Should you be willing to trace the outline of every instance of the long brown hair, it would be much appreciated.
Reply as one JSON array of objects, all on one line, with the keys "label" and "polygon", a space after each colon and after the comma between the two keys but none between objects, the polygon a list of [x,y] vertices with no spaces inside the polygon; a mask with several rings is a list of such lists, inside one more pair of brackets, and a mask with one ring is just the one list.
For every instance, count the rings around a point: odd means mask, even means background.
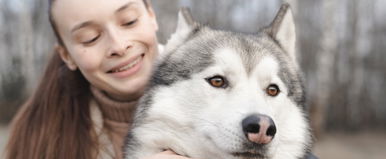
[{"label": "long brown hair", "polygon": [[92,158],[92,150],[96,148],[95,142],[92,137],[92,131],[89,107],[89,83],[83,77],[79,71],[70,71],[56,52],[52,57],[47,67],[42,80],[33,96],[26,102],[13,120],[12,127],[8,144],[6,148],[6,158],[9,159],[57,159],[80,158],[85,159]]},{"label": "long brown hair", "polygon": [[[89,89],[90,85],[79,70],[75,71],[71,71],[62,60],[57,52],[54,52],[47,66],[42,79],[34,93],[21,108],[13,120],[11,128],[10,137],[6,149],[5,159],[91,159],[96,157],[98,150],[98,141],[92,125],[89,104],[91,94]],[[64,46],[56,27],[51,12],[52,4],[56,0],[49,0],[50,5],[49,14],[51,24],[60,45]],[[149,1],[143,0],[146,6],[149,7]]]}]

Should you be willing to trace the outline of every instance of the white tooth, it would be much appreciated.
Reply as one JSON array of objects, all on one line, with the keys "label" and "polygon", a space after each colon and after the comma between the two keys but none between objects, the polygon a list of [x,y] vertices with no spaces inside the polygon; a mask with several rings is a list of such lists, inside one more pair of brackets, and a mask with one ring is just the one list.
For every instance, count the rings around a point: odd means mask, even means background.
[{"label": "white tooth", "polygon": [[135,65],[140,61],[141,57],[138,57],[136,60],[129,64],[125,66],[114,71],[115,72],[119,72],[127,70],[131,68]]}]

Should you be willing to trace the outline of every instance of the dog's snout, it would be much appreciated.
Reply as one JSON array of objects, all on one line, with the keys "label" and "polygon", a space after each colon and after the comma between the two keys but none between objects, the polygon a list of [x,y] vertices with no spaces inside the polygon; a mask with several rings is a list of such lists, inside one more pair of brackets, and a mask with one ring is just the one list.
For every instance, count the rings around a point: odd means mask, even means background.
[{"label": "dog's snout", "polygon": [[242,120],[242,128],[244,133],[249,141],[259,144],[267,144],[272,141],[272,140],[276,133],[276,127],[273,120],[268,116],[260,114],[255,114],[249,116]]}]

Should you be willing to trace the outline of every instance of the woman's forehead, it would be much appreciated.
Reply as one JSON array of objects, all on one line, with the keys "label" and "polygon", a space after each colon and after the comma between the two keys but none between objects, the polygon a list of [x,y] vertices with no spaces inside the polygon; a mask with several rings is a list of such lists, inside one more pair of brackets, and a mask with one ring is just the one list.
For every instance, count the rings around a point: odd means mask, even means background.
[{"label": "woman's forehead", "polygon": [[122,10],[129,9],[133,6],[143,5],[142,0],[56,0],[52,7],[52,11],[53,17],[58,26],[61,26],[69,29],[82,22],[96,20],[104,18],[108,19],[115,15],[117,11],[118,12]]}]

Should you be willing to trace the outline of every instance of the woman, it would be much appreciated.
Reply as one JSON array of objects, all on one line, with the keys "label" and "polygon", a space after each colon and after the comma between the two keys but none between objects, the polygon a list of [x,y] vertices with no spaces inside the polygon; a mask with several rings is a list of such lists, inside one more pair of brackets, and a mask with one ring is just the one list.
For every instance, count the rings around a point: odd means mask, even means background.
[{"label": "woman", "polygon": [[[141,96],[152,72],[152,65],[158,53],[156,34],[158,28],[155,15],[148,0],[116,0],[112,1],[100,0],[50,0],[50,6],[49,15],[52,26],[58,40],[58,45],[55,53],[50,60],[43,77],[35,93],[24,105],[13,120],[10,139],[6,149],[6,159],[69,159],[122,158],[122,147],[125,136],[129,129],[136,103]],[[148,158],[186,158],[177,155],[170,151],[165,151]]]}]

